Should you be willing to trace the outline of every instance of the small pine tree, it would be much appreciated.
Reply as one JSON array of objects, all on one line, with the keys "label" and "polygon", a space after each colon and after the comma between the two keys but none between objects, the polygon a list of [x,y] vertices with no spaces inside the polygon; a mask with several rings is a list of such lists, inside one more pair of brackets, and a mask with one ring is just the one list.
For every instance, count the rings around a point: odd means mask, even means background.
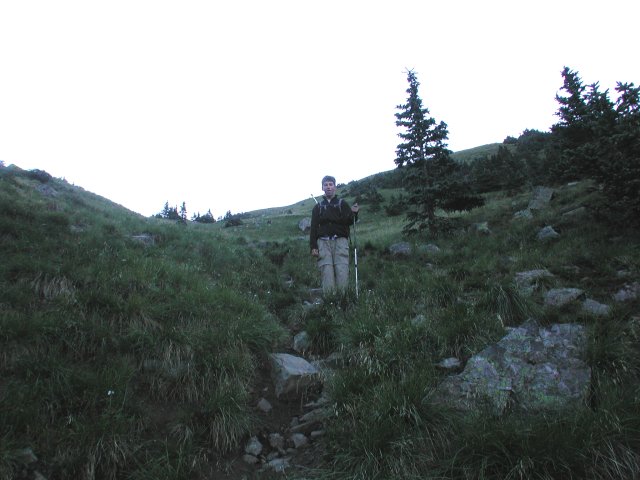
[{"label": "small pine tree", "polygon": [[171,210],[167,201],[164,206],[160,214],[161,218],[169,218],[171,213]]},{"label": "small pine tree", "polygon": [[418,92],[419,83],[414,71],[407,71],[407,78],[409,86],[406,91],[408,95],[407,102],[397,106],[396,125],[404,130],[397,135],[404,141],[397,146],[395,163],[400,168],[407,165],[407,173],[405,179],[408,196],[407,223],[404,228],[405,233],[420,232],[427,228],[431,234],[437,233],[446,221],[441,218],[436,218],[436,209],[451,210],[466,210],[482,204],[482,200],[469,194],[469,188],[459,166],[451,157],[451,151],[447,149],[448,130],[444,121],[437,124],[435,119],[429,116],[429,110],[423,107]]}]

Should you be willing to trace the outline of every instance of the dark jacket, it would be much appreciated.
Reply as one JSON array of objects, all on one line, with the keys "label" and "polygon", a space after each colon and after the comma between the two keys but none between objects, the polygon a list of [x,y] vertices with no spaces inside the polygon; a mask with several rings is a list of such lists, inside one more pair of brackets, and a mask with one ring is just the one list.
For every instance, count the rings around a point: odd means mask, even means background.
[{"label": "dark jacket", "polygon": [[352,212],[350,207],[347,202],[334,196],[330,202],[325,196],[320,203],[315,205],[312,211],[310,234],[310,245],[311,249],[318,249],[318,239],[324,237],[349,237],[349,227],[358,216]]}]

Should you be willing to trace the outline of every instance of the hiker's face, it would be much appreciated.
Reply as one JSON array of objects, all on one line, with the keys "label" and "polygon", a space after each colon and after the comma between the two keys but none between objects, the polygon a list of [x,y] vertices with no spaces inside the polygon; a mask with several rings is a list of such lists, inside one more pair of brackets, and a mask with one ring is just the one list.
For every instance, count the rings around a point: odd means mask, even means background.
[{"label": "hiker's face", "polygon": [[333,198],[335,195],[336,187],[334,183],[335,182],[328,181],[324,182],[322,186],[325,196],[329,199]]}]

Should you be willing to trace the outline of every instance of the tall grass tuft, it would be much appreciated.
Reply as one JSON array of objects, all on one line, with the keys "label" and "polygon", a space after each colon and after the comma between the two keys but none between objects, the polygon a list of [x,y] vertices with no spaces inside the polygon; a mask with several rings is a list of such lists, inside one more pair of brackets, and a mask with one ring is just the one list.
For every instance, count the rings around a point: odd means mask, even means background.
[{"label": "tall grass tuft", "polygon": [[511,284],[504,285],[498,284],[492,284],[484,291],[478,305],[478,307],[490,314],[494,314],[502,326],[515,326],[532,317],[537,318],[542,312],[541,308],[528,297],[524,296],[515,285]]},{"label": "tall grass tuft", "polygon": [[242,439],[250,432],[255,420],[248,404],[248,393],[236,379],[226,377],[219,380],[217,384],[206,401],[204,410],[197,418],[198,425],[194,425],[192,429],[199,429],[204,428],[206,435],[215,451],[226,453],[237,447]]}]

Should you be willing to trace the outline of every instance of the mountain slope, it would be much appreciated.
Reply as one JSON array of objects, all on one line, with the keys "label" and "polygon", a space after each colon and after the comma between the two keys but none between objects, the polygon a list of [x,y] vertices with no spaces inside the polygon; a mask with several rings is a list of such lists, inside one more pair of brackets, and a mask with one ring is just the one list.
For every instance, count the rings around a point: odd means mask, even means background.
[{"label": "mountain slope", "polygon": [[[454,217],[454,234],[437,238],[401,238],[402,216],[389,216],[365,203],[352,243],[358,250],[359,296],[329,297],[320,305],[309,305],[311,292],[320,282],[298,221],[309,214],[314,201],[307,198],[289,207],[247,213],[240,225],[179,223],[144,218],[100,197],[42,173],[0,167],[0,243],[4,255],[0,268],[0,401],[0,478],[33,478],[36,469],[49,478],[268,478],[268,474],[240,461],[247,438],[284,428],[302,405],[275,400],[265,357],[271,351],[290,351],[292,335],[304,330],[310,337],[308,358],[323,358],[339,352],[350,368],[337,369],[325,384],[332,414],[321,437],[307,452],[305,469],[288,471],[289,478],[533,478],[632,478],[640,473],[640,421],[638,397],[640,370],[639,298],[615,303],[612,296],[639,281],[640,257],[638,232],[613,229],[597,217],[601,194],[589,182],[556,187],[551,203],[528,219],[513,216],[528,207],[531,191],[489,193],[484,207]],[[501,419],[479,413],[466,416],[424,402],[425,395],[446,375],[434,365],[452,355],[464,362],[532,315],[543,324],[577,322],[588,326],[592,391],[583,408],[544,416],[511,415]],[[609,317],[592,316],[575,303],[558,308],[544,308],[544,295],[549,289],[574,286],[613,310]],[[544,268],[551,274],[527,297],[513,283],[518,272]],[[256,401],[264,395],[274,402],[273,415],[256,414]],[[406,240],[412,252],[406,257],[391,255],[390,245]],[[549,242],[536,237],[544,226],[553,226],[560,236]],[[25,448],[31,449],[39,461],[25,465]],[[382,189],[385,199],[400,192]]]}]

